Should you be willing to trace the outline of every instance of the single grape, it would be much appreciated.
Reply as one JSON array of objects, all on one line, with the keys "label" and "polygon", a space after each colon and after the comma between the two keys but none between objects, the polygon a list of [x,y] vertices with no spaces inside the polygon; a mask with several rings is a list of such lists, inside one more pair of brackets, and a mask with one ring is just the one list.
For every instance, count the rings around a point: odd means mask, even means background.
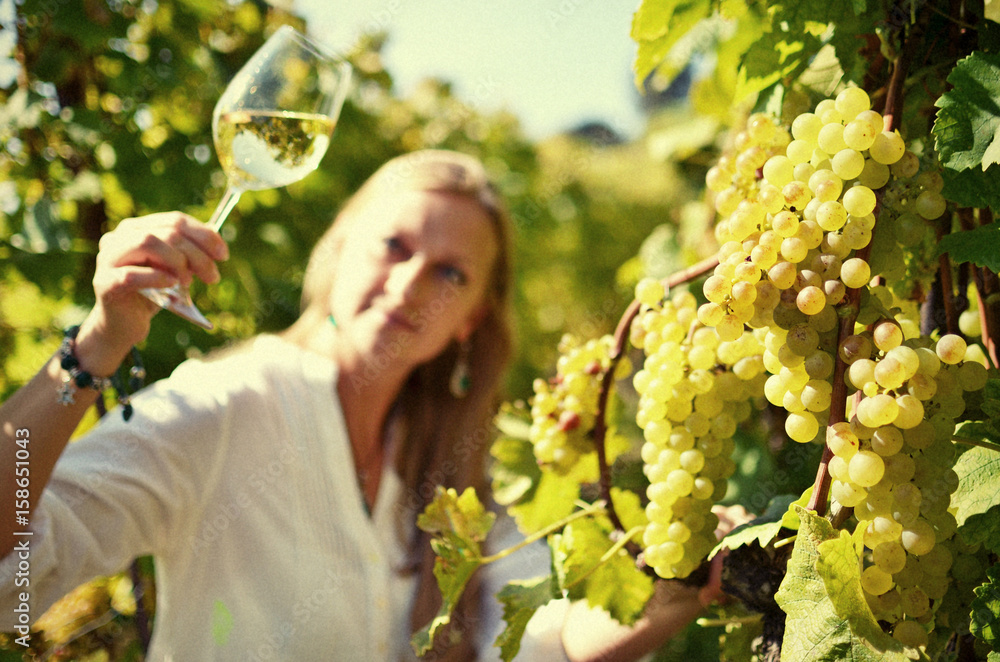
[{"label": "single grape", "polygon": [[819,132],[823,125],[822,121],[815,113],[803,113],[796,117],[792,122],[791,131],[793,138],[810,142],[815,142]]},{"label": "single grape", "polygon": [[817,315],[826,305],[826,296],[823,290],[816,286],[808,286],[799,291],[796,297],[796,305],[801,312],[807,315]]},{"label": "single grape", "polygon": [[860,113],[870,109],[871,103],[868,95],[863,89],[856,87],[848,87],[841,91],[835,99],[835,108],[838,110],[845,121],[851,121]]},{"label": "single grape", "polygon": [[917,198],[914,203],[914,210],[922,217],[929,220],[937,219],[943,214],[946,208],[946,201],[940,193],[933,191],[923,191]]},{"label": "single grape", "polygon": [[834,123],[826,123],[820,130],[817,137],[817,143],[820,149],[827,154],[834,155],[840,151],[847,148],[844,138],[844,126],[838,122]]},{"label": "single grape", "polygon": [[[902,330],[897,322],[890,320],[883,320],[876,324],[872,332],[873,340],[877,348],[884,352],[888,352],[901,346],[903,339],[903,335]],[[919,365],[919,360],[915,353],[909,354],[905,354],[905,352],[897,352],[901,355],[913,356],[911,361],[908,361],[910,369],[909,374],[914,373]],[[912,361],[918,362],[915,365]]]},{"label": "single grape", "polygon": [[873,158],[866,159],[865,166],[860,176],[858,177],[857,182],[873,190],[880,189],[888,183],[890,176],[890,171],[888,166],[879,162]]},{"label": "single grape", "polygon": [[816,221],[822,229],[828,232],[838,231],[847,221],[847,211],[839,201],[831,200],[820,204],[816,213]]},{"label": "single grape", "polygon": [[910,620],[905,620],[896,624],[893,630],[893,638],[900,642],[905,646],[912,648],[925,648],[928,644],[928,636],[924,627],[916,621]]},{"label": "single grape", "polygon": [[871,213],[874,209],[876,205],[876,197],[872,189],[862,184],[859,184],[852,187],[845,192],[843,198],[843,205],[846,211],[851,215],[857,217],[863,217]]},{"label": "single grape", "polygon": [[802,443],[806,443],[812,441],[816,436],[819,431],[819,425],[815,416],[809,412],[804,411],[802,412],[791,413],[786,417],[785,424],[785,431],[792,440]]},{"label": "single grape", "polygon": [[868,150],[874,142],[876,135],[878,135],[878,131],[872,129],[868,122],[856,119],[848,122],[844,127],[843,138],[846,146],[851,149],[858,151]]},{"label": "single grape", "polygon": [[881,595],[891,589],[894,584],[891,574],[874,565],[865,568],[861,575],[861,587],[868,593],[872,595]]},{"label": "single grape", "polygon": [[866,261],[861,258],[854,257],[844,261],[841,267],[840,274],[840,278],[846,288],[854,289],[862,287],[868,283],[871,279],[871,273],[870,266]]},{"label": "single grape", "polygon": [[905,549],[912,555],[919,556],[926,554],[931,551],[936,543],[936,536],[933,528],[930,523],[923,519],[918,519],[903,530],[901,537],[901,542]]},{"label": "single grape", "polygon": [[848,466],[850,480],[857,485],[864,487],[870,487],[877,484],[881,480],[884,473],[884,463],[881,457],[876,453],[872,451],[863,450],[857,452],[850,458]]},{"label": "single grape", "polygon": [[851,148],[845,144],[845,147],[832,156],[831,162],[832,170],[845,181],[857,178],[863,172],[865,160],[860,151]]},{"label": "single grape", "polygon": [[815,148],[815,143],[800,139],[796,139],[791,142],[786,149],[786,157],[793,166],[809,162]]},{"label": "single grape", "polygon": [[943,363],[951,365],[958,364],[964,359],[967,348],[967,343],[962,337],[954,334],[946,334],[939,339],[936,345],[935,350],[938,357]]},{"label": "single grape", "polygon": [[919,159],[913,152],[906,150],[900,160],[890,166],[890,171],[897,177],[903,179],[907,179],[916,175],[919,169]]},{"label": "single grape", "polygon": [[875,137],[875,139],[869,150],[870,157],[880,163],[886,165],[893,164],[901,158],[905,152],[905,144],[898,131],[883,131]]},{"label": "single grape", "polygon": [[637,283],[635,296],[641,303],[650,306],[654,306],[660,303],[665,295],[664,285],[657,280],[652,278],[644,278]]}]

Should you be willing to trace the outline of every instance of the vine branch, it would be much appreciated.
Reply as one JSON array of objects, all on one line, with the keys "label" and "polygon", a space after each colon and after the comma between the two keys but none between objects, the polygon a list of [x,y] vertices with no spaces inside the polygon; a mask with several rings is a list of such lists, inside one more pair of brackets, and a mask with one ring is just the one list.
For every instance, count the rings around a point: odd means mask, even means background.
[{"label": "vine branch", "polygon": [[[833,424],[846,421],[847,388],[845,374],[848,367],[839,350],[844,339],[853,334],[860,306],[861,288],[847,289],[844,300],[840,305],[840,315],[832,387],[830,412],[827,427],[828,432]],[[893,131],[899,126],[902,110],[903,90],[911,55],[908,41],[900,57],[895,60],[886,95],[883,113],[884,130]],[[806,507],[820,516],[826,515],[831,479],[829,472],[829,463],[834,454],[826,443],[817,472],[811,497]],[[876,219],[882,206],[884,188],[876,191],[876,206],[874,212]],[[871,243],[856,252],[856,257],[869,262]]]},{"label": "vine branch", "polygon": [[[606,448],[607,422],[607,407],[617,365],[624,355],[628,341],[631,324],[641,309],[639,300],[633,300],[625,310],[614,333],[614,342],[608,370],[603,375],[598,398],[598,409],[593,434],[599,470],[600,495],[607,505],[607,513],[615,529],[624,532],[624,528],[615,510],[611,497],[611,470],[607,460]],[[718,264],[718,256],[713,256],[672,275],[662,281],[667,290],[696,279],[714,269]],[[639,553],[630,546],[629,552]]]}]

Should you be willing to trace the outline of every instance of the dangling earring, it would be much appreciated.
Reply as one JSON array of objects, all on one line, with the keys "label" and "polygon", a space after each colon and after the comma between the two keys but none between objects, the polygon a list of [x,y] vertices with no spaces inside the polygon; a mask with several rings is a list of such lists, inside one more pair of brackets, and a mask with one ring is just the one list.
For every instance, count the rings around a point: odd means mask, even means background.
[{"label": "dangling earring", "polygon": [[463,398],[468,394],[470,387],[469,367],[468,363],[469,345],[468,340],[460,342],[458,354],[450,379],[449,388],[452,395],[456,398]]}]

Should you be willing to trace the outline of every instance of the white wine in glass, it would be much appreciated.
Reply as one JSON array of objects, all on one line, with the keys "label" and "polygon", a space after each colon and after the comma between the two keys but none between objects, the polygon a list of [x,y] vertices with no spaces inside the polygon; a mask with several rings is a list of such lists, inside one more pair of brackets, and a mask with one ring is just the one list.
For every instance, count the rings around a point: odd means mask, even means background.
[{"label": "white wine in glass", "polygon": [[[229,84],[217,103],[213,115],[213,134],[216,152],[227,178],[226,190],[208,223],[218,231],[244,191],[282,187],[302,179],[316,168],[327,150],[350,83],[351,69],[347,62],[326,52],[317,44],[289,26],[281,26],[240,70]],[[193,304],[186,288],[143,289],[143,294],[161,306],[206,329],[214,326]]]}]

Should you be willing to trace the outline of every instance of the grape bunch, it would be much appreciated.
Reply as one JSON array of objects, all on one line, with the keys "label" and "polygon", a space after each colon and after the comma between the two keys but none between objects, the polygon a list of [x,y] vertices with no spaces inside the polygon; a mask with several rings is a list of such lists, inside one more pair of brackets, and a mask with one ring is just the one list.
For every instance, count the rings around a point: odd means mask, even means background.
[{"label": "grape bunch", "polygon": [[[791,124],[791,139],[783,150],[762,159],[763,150],[758,148],[754,183],[740,188],[731,186],[718,193],[716,208],[724,218],[716,225],[720,264],[703,285],[707,302],[699,311],[699,318],[707,325],[716,326],[725,340],[736,336],[744,323],[759,328],[774,322],[786,329],[801,321],[801,316],[833,315],[832,307],[842,300],[848,288],[864,287],[872,276],[868,262],[854,254],[871,243],[877,200],[874,190],[884,187],[890,178],[890,167],[904,159],[908,168],[896,168],[900,176],[911,174],[915,156],[907,150],[898,132],[883,131],[883,117],[871,108],[867,94],[859,88],[847,88],[835,98],[820,101],[813,112],[802,113]],[[711,169],[706,179],[709,189],[718,190],[725,178]],[[765,117],[751,116],[751,125],[765,124]],[[744,197],[734,203],[732,190],[744,192]],[[787,311],[775,311],[781,303]],[[787,137],[775,128],[775,135]]]},{"label": "grape bunch", "polygon": [[[567,471],[579,461],[580,456],[593,451],[592,432],[598,411],[598,399],[603,376],[610,369],[613,340],[610,335],[584,342],[568,334],[560,340],[556,376],[550,380],[536,379],[533,384],[534,393],[531,409],[532,420],[529,435],[537,462],[558,471]],[[630,369],[627,360],[618,363],[618,369],[626,374]]]},{"label": "grape bunch", "polygon": [[873,272],[879,274],[891,292],[901,299],[914,298],[914,294],[929,291],[935,277],[939,264],[936,252],[937,237],[929,222],[940,218],[946,210],[946,202],[942,195],[943,179],[936,169],[921,169],[920,159],[908,150],[902,159],[889,169],[894,176],[886,186],[883,193],[877,245],[873,247],[871,265]]},{"label": "grape bunch", "polygon": [[693,295],[683,291],[666,301],[663,286],[649,278],[638,283],[636,295],[643,306],[630,331],[631,342],[645,352],[644,364],[632,379],[639,396],[637,419],[645,440],[641,452],[648,481],[646,514],[649,522],[643,536],[644,562],[663,578],[677,578],[689,576],[716,544],[715,531],[719,520],[710,507],[727,493],[727,481],[736,468],[730,456],[734,447],[732,437],[739,423],[751,416],[751,400],[762,393],[764,375],[760,343],[754,332],[746,332],[733,341],[722,341],[714,329],[700,325],[696,319],[697,304]]},{"label": "grape bunch", "polygon": [[905,340],[898,322],[884,318],[867,331],[844,340],[851,348],[847,378],[856,391],[851,401],[850,422],[837,422],[829,428],[826,441],[833,454],[829,464],[832,500],[853,509],[868,560],[860,584],[877,619],[894,624],[894,636],[910,646],[926,645],[926,632],[922,625],[933,621],[934,605],[948,592],[953,555],[948,545],[940,544],[952,537],[957,525],[949,510],[950,496],[958,486],[951,436],[957,419],[964,409],[964,392],[983,388],[988,374],[982,363],[967,359],[967,343],[958,335],[945,335],[933,344],[919,338]]}]

